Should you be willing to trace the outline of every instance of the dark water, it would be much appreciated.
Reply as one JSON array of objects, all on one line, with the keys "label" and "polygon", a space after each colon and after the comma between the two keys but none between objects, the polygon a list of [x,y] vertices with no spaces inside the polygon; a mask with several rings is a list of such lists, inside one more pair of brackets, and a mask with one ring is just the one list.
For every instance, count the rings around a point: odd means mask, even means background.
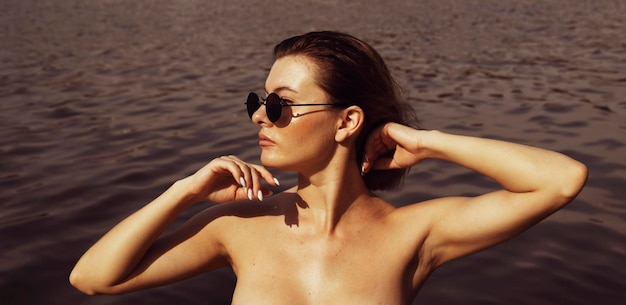
[{"label": "dark water", "polygon": [[[437,271],[426,284],[414,304],[623,304],[626,299],[626,34],[626,1],[491,1],[431,0],[346,3],[342,1],[184,1],[0,0],[0,304],[228,304],[235,280],[229,270],[222,270],[178,284],[122,296],[84,297],[66,282],[70,270],[84,250],[115,223],[156,196],[173,181],[192,172],[216,156],[233,153],[249,161],[257,161],[256,128],[249,122],[242,103],[247,91],[261,88],[270,63],[271,47],[285,37],[313,30],[330,29],[345,31],[369,41],[384,55],[426,127],[450,132],[504,139],[564,152],[588,164],[591,174],[586,188],[572,204],[512,241],[450,264]],[[381,195],[399,205],[438,196],[479,194],[494,189],[493,183],[452,165],[428,161],[414,168],[402,189]],[[285,186],[294,182],[292,173],[276,173]],[[191,209],[183,218],[206,206]]]}]

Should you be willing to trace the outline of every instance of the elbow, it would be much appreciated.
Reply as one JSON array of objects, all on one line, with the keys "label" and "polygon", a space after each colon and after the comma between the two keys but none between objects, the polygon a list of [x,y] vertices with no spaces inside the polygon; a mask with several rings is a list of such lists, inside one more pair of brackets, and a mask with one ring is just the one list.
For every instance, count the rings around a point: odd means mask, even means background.
[{"label": "elbow", "polygon": [[133,291],[133,289],[129,290],[127,287],[125,288],[121,285],[112,284],[103,280],[102,276],[95,275],[89,272],[89,270],[81,270],[76,268],[69,274],[69,281],[72,286],[81,292],[89,296],[100,295],[118,295]]},{"label": "elbow", "polygon": [[588,168],[582,163],[575,160],[573,165],[568,167],[567,171],[565,171],[565,175],[563,180],[568,182],[563,184],[561,190],[561,194],[564,200],[564,204],[568,203],[578,195],[587,181],[588,173]]},{"label": "elbow", "polygon": [[102,293],[93,282],[89,277],[74,269],[69,276],[69,281],[71,285],[81,292],[85,294],[90,296],[102,294]]},{"label": "elbow", "polygon": [[75,269],[70,273],[69,280],[70,284],[78,290],[83,293],[89,295],[94,295],[98,294],[92,289],[90,289],[81,276]]}]

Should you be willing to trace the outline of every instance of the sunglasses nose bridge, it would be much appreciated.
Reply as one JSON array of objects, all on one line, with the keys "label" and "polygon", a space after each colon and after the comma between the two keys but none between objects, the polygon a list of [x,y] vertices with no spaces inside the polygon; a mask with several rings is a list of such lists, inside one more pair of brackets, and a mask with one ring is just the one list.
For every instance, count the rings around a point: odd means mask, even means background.
[{"label": "sunglasses nose bridge", "polygon": [[[274,123],[278,120],[275,115],[275,109],[270,109],[268,109],[268,104],[267,100],[262,99],[258,99],[258,100],[250,104],[254,105],[248,109],[249,114],[250,118],[253,122],[261,121],[265,119],[269,120],[270,122]],[[272,104],[269,102],[270,108]],[[262,105],[264,108],[266,109],[262,109]],[[255,120],[255,115],[257,117]]]},{"label": "sunglasses nose bridge", "polygon": [[[248,97],[247,103],[247,108],[249,116],[252,119],[261,106],[265,106],[265,114],[268,120],[274,123],[280,119],[282,107],[282,105],[280,102],[280,98],[273,93],[269,95],[266,99],[263,99],[254,93],[250,93]],[[263,115],[262,111],[259,115]]]}]

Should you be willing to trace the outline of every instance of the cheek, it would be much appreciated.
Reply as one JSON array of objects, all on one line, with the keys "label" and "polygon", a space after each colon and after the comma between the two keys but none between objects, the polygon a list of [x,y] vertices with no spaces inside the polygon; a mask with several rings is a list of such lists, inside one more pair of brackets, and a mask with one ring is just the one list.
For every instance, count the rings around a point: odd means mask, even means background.
[{"label": "cheek", "polygon": [[307,117],[303,117],[292,120],[290,124],[282,130],[281,135],[282,144],[286,144],[283,149],[288,148],[290,152],[301,156],[321,153],[325,149],[334,142],[334,132],[327,117],[320,115],[316,117],[311,116]]},{"label": "cheek", "polygon": [[281,129],[280,133],[280,137],[275,140],[279,143],[277,147],[264,151],[261,156],[263,163],[267,166],[286,166],[289,164],[302,164],[312,162],[321,162],[327,158],[326,153],[332,153],[334,150],[333,145],[335,145],[334,136],[334,129],[329,120],[315,119],[311,117],[305,119],[304,117],[297,120],[293,120],[289,125]]},{"label": "cheek", "polygon": [[328,119],[325,120],[321,119],[304,118],[301,120],[293,121],[290,127],[295,127],[290,132],[288,136],[293,140],[293,144],[302,147],[310,147],[314,146],[322,149],[326,146],[334,143],[334,128]]}]

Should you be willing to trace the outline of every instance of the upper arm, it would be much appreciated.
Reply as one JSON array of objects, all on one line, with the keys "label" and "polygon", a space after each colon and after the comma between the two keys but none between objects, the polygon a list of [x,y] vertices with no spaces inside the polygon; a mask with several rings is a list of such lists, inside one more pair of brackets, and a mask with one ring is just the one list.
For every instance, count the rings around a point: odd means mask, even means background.
[{"label": "upper arm", "polygon": [[557,210],[572,198],[555,198],[540,192],[518,193],[502,190],[471,198],[461,197],[453,197],[434,200],[428,203],[430,212],[430,229],[424,244],[432,255],[432,263],[435,267],[457,258],[482,250],[507,240],[519,234]]},{"label": "upper arm", "polygon": [[221,240],[221,223],[225,220],[218,217],[213,209],[208,209],[195,216],[171,233],[157,240],[134,270],[120,283],[112,287],[106,293],[113,294],[129,292],[152,287],[161,286],[195,276],[228,264],[228,256]]}]

